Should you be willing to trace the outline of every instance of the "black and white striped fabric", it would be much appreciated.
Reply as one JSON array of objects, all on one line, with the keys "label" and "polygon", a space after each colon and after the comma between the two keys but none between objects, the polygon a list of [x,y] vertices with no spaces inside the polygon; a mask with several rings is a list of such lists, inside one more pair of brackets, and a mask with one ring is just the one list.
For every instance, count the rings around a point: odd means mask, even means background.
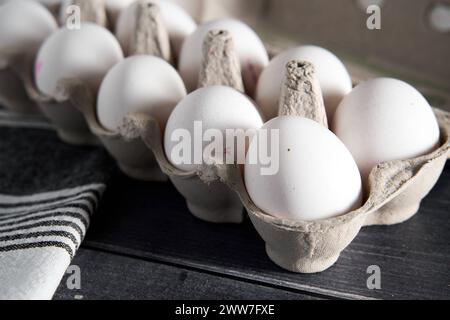
[{"label": "black and white striped fabric", "polygon": [[0,299],[51,299],[73,257],[85,236],[92,215],[95,211],[109,176],[114,168],[113,162],[100,147],[73,147],[60,142],[50,124],[41,117],[16,115],[4,110],[0,110]]}]

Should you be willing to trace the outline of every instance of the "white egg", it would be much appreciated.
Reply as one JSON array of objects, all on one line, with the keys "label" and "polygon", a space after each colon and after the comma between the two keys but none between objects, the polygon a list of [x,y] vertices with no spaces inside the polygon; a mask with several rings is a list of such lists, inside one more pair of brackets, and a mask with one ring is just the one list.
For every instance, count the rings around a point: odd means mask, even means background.
[{"label": "white egg", "polygon": [[187,87],[188,91],[194,91],[198,86],[199,74],[202,63],[202,50],[204,38],[210,30],[222,29],[230,32],[233,38],[235,49],[241,65],[241,69],[246,90],[249,95],[253,96],[257,81],[261,72],[268,63],[268,54],[262,42],[256,33],[247,25],[237,20],[229,19],[220,19],[208,22],[202,25],[191,35],[186,40],[183,45],[180,57],[179,66],[180,73]]},{"label": "white egg", "polygon": [[278,116],[278,103],[282,85],[285,79],[286,65],[289,61],[296,60],[305,60],[310,62],[314,65],[321,88],[327,113],[328,120],[331,121],[334,115],[335,110],[343,97],[351,91],[352,87],[351,79],[348,72],[342,62],[331,52],[323,48],[315,46],[308,45],[291,49],[281,53],[271,60],[269,64],[264,70],[261,75],[257,86],[256,101],[263,111],[266,117],[271,118]]},{"label": "white egg", "polygon": [[114,131],[122,124],[125,116],[131,113],[145,113],[157,119],[163,129],[171,112],[178,102],[186,96],[186,90],[182,80],[174,68],[164,60],[157,57],[136,55],[128,58],[119,63],[112,68],[105,77],[99,90],[97,110],[98,118],[101,125],[107,129]]},{"label": "white egg", "polygon": [[[173,148],[180,143],[178,140],[174,140],[172,135],[180,130],[187,130],[191,138],[191,156],[189,160],[194,160],[194,144],[202,146],[201,152],[205,151],[205,147],[210,143],[201,137],[208,129],[216,129],[221,131],[224,149],[226,144],[226,129],[243,129],[243,130],[260,128],[263,124],[263,120],[253,102],[243,94],[234,89],[224,86],[211,86],[196,90],[183,99],[176,107],[172,113],[167,123],[164,142],[166,154],[169,160],[173,165],[182,170],[189,171],[197,169],[197,165],[194,161],[183,163],[174,160],[172,156]],[[236,147],[235,152],[236,158],[245,159],[245,151]],[[202,132],[196,134],[195,125],[197,121],[201,121]]]},{"label": "white egg", "polygon": [[75,79],[85,81],[88,86],[96,93],[103,78],[110,68],[123,59],[123,54],[119,44],[112,34],[103,27],[90,23],[85,23],[78,29],[71,30],[63,28],[52,34],[43,44],[38,53],[35,65],[35,78],[38,89],[43,93],[50,96],[55,96],[56,89],[58,81],[64,79]]},{"label": "white egg", "polygon": [[[183,42],[187,36],[194,32],[197,26],[192,17],[179,6],[166,0],[152,0],[151,2],[159,6],[163,22],[169,34],[172,47],[176,56],[178,57]],[[120,14],[116,28],[116,35],[126,55],[130,55],[131,54],[130,50],[131,40],[132,39],[136,21],[136,7],[139,3],[135,2],[129,6]]]},{"label": "white egg", "polygon": [[262,139],[253,139],[248,150],[245,168],[245,181],[248,192],[254,203],[266,213],[281,218],[295,220],[309,221],[327,218],[347,213],[360,207],[362,199],[362,186],[360,174],[356,164],[350,153],[344,145],[333,133],[314,121],[305,118],[294,116],[285,116],[275,118],[266,123],[260,131],[270,137],[272,130],[279,130],[279,145],[276,140],[268,139],[269,149],[273,153],[279,154],[279,163],[278,170],[265,175],[260,171],[264,167],[258,155],[262,146]]},{"label": "white egg", "polygon": [[424,97],[412,86],[402,81],[389,78],[379,78],[364,82],[356,87],[350,94],[346,96],[337,109],[333,124],[333,130],[344,143],[353,155],[364,178],[367,179],[372,168],[382,162],[394,160],[408,159],[425,154],[436,148],[440,138],[440,133],[437,121],[430,106]]},{"label": "white egg", "polygon": [[5,58],[11,57],[12,55],[26,53],[32,56],[36,53],[42,43],[51,33],[57,29],[57,24],[54,18],[48,10],[39,3],[30,1],[12,1],[0,7],[0,51]]}]

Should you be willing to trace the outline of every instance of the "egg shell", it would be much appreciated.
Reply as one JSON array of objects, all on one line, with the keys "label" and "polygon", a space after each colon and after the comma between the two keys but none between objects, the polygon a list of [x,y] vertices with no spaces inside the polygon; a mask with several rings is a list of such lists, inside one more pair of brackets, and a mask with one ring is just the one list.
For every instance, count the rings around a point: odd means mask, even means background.
[{"label": "egg shell", "polygon": [[123,54],[119,44],[112,34],[103,27],[90,23],[84,23],[80,29],[71,30],[63,28],[52,34],[43,44],[38,53],[35,65],[35,78],[38,89],[43,93],[52,97],[55,96],[58,81],[64,79],[77,79],[86,82],[89,87],[96,93],[103,78],[110,68],[123,59]]},{"label": "egg shell", "polygon": [[361,83],[348,95],[344,99],[338,107],[333,123],[333,130],[344,143],[353,155],[363,176],[366,181],[372,168],[382,162],[394,160],[404,160],[425,154],[437,147],[440,137],[440,133],[437,121],[432,109],[426,100],[414,87],[400,80],[389,78],[378,78]]},{"label": "egg shell", "polygon": [[268,119],[275,118],[278,114],[278,104],[282,85],[285,79],[286,71],[286,65],[289,61],[296,60],[303,60],[311,62],[315,68],[322,92],[327,113],[327,117],[330,122],[333,117],[335,110],[344,96],[350,92],[352,88],[352,84],[350,76],[343,63],[331,52],[323,48],[311,45],[307,45],[290,49],[281,53],[272,59],[269,64],[263,71],[258,82],[256,96],[256,101]]},{"label": "egg shell", "polygon": [[[173,50],[176,56],[178,56],[185,38],[193,32],[197,26],[192,17],[179,6],[166,0],[152,0],[151,2],[159,6],[163,22],[168,32]],[[131,55],[130,48],[136,21],[136,8],[139,2],[134,2],[124,10],[122,12],[119,17],[116,28],[116,35],[126,55]]]},{"label": "egg shell", "polygon": [[214,30],[221,29],[229,31],[232,35],[237,55],[239,59],[246,92],[251,96],[253,95],[259,75],[268,63],[268,54],[262,42],[256,33],[247,25],[237,20],[225,18],[211,21],[201,25],[197,29],[194,33],[187,37],[182,47],[179,64],[179,70],[189,92],[196,89],[198,85],[200,71],[202,63],[202,48],[204,39],[209,30]]},{"label": "egg shell", "polygon": [[258,139],[253,139],[248,150],[245,168],[245,184],[250,197],[259,208],[268,214],[281,218],[297,221],[310,221],[322,219],[344,214],[360,207],[362,199],[362,186],[360,174],[356,164],[350,153],[341,141],[330,131],[312,120],[295,116],[285,116],[272,119],[263,126],[261,130],[267,130],[269,138],[272,129],[279,129],[279,148],[272,144],[272,139],[268,139],[270,151],[279,153],[279,169],[275,174],[261,175],[262,166],[260,160],[253,164],[250,158],[258,159],[258,151],[261,146]]},{"label": "egg shell", "polygon": [[123,124],[123,120],[126,115],[132,113],[145,113],[157,119],[161,127],[164,128],[170,114],[179,101],[186,96],[186,90],[182,80],[174,68],[164,60],[157,57],[138,55],[126,59],[116,65],[108,72],[103,81],[99,91],[97,109],[99,122],[102,126],[111,131],[116,131],[119,126]]},{"label": "egg shell", "polygon": [[[188,171],[194,171],[198,168],[196,164],[179,164],[172,161],[171,154],[173,147],[179,143],[171,138],[173,132],[178,129],[185,129],[189,131],[191,135],[192,149],[192,157],[194,154],[193,148],[194,138],[194,121],[202,121],[203,132],[209,129],[216,129],[221,130],[224,138],[226,129],[255,129],[259,128],[263,125],[263,121],[258,110],[252,101],[243,94],[234,89],[224,86],[211,86],[196,90],[190,94],[179,103],[171,114],[166,127],[164,144],[167,156],[170,162],[176,167],[181,170]],[[203,150],[209,143],[203,142]],[[237,152],[245,152],[245,150],[237,150]]]},{"label": "egg shell", "polygon": [[57,24],[54,18],[46,8],[37,2],[27,1],[13,1],[5,4],[0,7],[0,51],[8,57],[17,54],[27,53],[33,56],[37,51],[42,42],[53,32],[57,29]]}]

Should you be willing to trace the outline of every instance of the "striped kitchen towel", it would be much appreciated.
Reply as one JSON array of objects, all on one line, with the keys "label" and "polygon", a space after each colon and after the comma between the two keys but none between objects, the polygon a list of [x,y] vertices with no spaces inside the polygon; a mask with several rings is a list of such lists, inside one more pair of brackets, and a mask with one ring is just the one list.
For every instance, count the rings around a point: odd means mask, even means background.
[{"label": "striped kitchen towel", "polygon": [[65,144],[58,139],[50,124],[40,116],[22,116],[0,109],[0,299],[51,299],[86,233],[92,215],[95,211],[107,181],[115,167],[113,162],[101,147],[76,147]]}]

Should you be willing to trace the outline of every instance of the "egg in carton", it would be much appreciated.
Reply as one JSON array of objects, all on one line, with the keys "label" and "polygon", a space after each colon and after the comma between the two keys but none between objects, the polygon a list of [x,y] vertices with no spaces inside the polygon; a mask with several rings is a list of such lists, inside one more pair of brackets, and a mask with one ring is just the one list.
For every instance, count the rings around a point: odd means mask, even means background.
[{"label": "egg in carton", "polygon": [[271,260],[283,268],[294,272],[307,273],[320,272],[332,266],[337,260],[340,254],[351,242],[363,226],[378,225],[390,225],[400,223],[409,219],[419,210],[420,202],[431,190],[439,178],[449,154],[450,140],[450,113],[435,109],[441,132],[441,144],[439,148],[429,154],[413,159],[388,162],[380,164],[374,168],[369,177],[369,195],[363,206],[358,209],[340,216],[318,221],[293,221],[274,217],[259,209],[251,200],[246,190],[241,177],[234,171],[226,170],[221,178],[234,188],[240,196],[256,229],[266,243],[266,251]]},{"label": "egg in carton", "polygon": [[[29,94],[39,106],[41,110],[54,126],[61,140],[69,144],[80,145],[98,144],[98,140],[91,132],[83,115],[74,105],[74,101],[82,98],[72,95],[70,88],[77,83],[83,83],[91,95],[98,91],[101,81],[110,68],[124,58],[119,44],[112,34],[102,27],[95,24],[85,22],[80,29],[74,30],[62,28],[52,34],[42,45],[37,56],[34,66],[35,79],[32,78],[28,71],[31,67],[25,63],[21,64],[19,72],[22,76],[23,81]],[[103,53],[100,57],[96,54],[98,50]],[[92,64],[95,64],[96,68],[92,70]]]}]

